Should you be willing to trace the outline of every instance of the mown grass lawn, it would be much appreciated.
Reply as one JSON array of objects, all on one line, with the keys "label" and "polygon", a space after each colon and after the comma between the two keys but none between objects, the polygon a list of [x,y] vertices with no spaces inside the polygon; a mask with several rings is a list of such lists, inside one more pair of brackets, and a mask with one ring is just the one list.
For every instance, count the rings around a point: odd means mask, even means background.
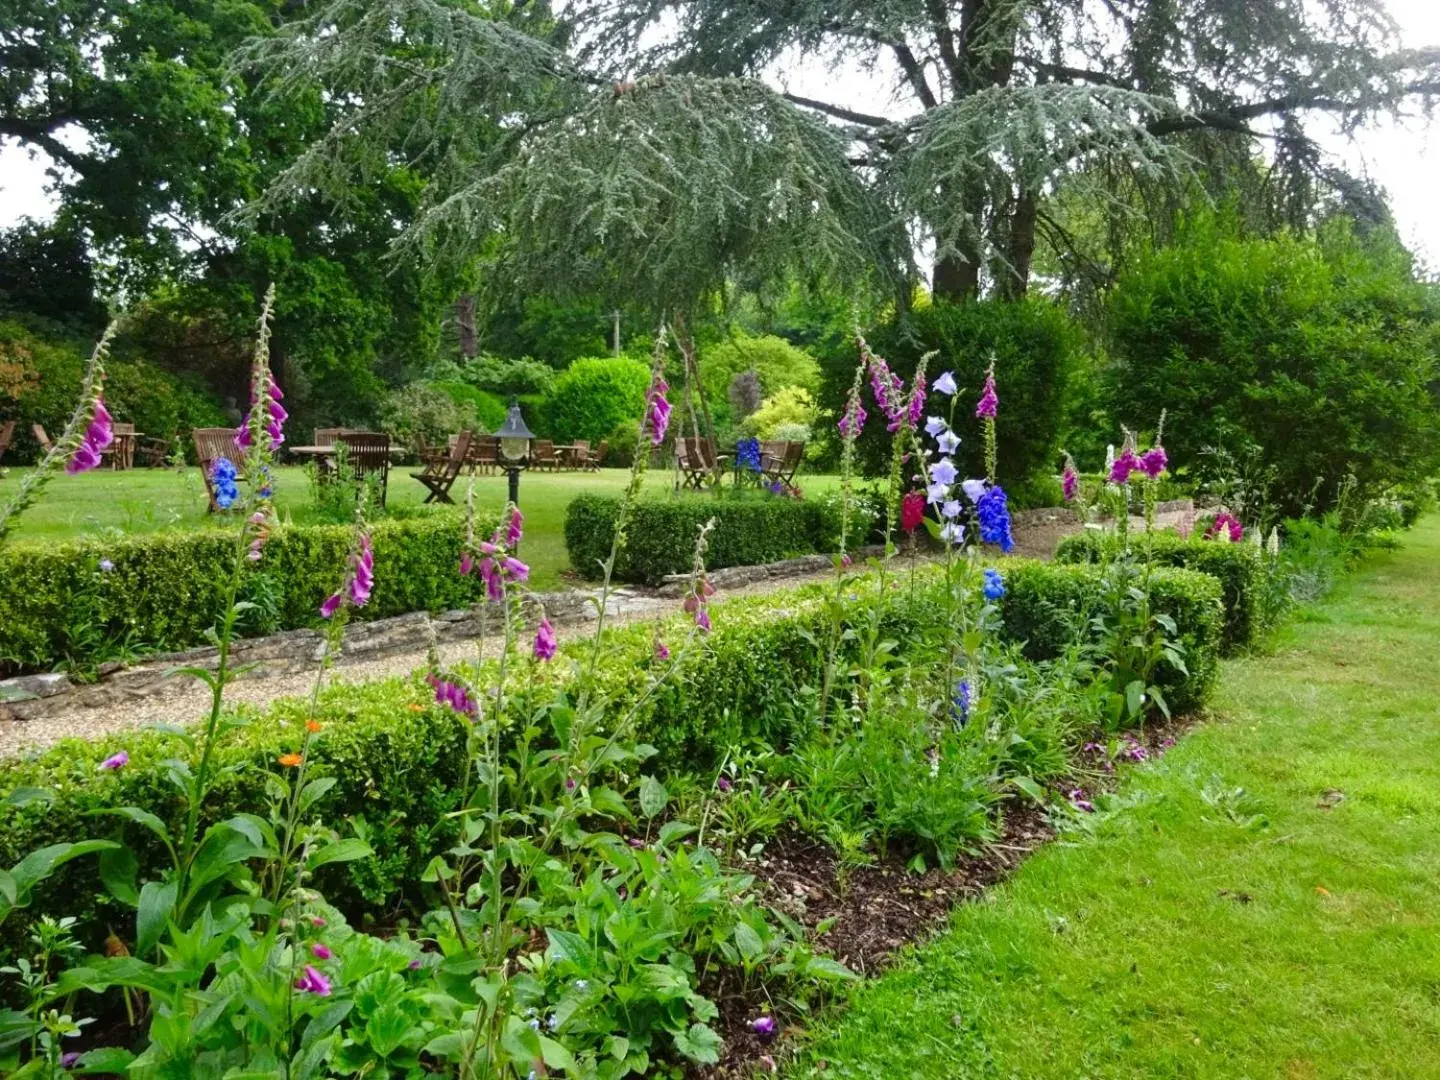
[{"label": "mown grass lawn", "polygon": [[[14,536],[19,541],[40,541],[209,527],[224,519],[207,513],[204,485],[198,468],[182,469],[135,469],[119,473],[102,469],[84,475],[55,477],[39,502],[26,513]],[[534,587],[543,590],[558,589],[569,563],[563,537],[564,515],[570,501],[581,492],[621,493],[629,479],[628,469],[603,469],[598,472],[522,473],[519,499],[526,516],[525,558],[532,568]],[[283,467],[279,469],[275,504],[281,517],[300,525],[319,521],[304,467]],[[394,509],[421,505],[427,490],[409,476],[418,466],[395,466],[391,473],[386,503]],[[476,503],[482,509],[499,509],[507,497],[507,479],[503,474],[476,478]],[[672,490],[673,473],[653,469],[646,477],[646,493],[660,494]],[[800,474],[806,494],[818,494],[836,485],[836,477]],[[0,481],[0,503],[16,488],[24,469],[10,466],[8,476]],[[457,503],[463,503],[468,478],[462,477],[451,492]]]},{"label": "mown grass lawn", "polygon": [[1159,761],[1133,771],[1092,829],[1044,849],[987,899],[958,908],[946,935],[916,950],[890,974],[857,990],[850,1008],[834,1013],[793,1075],[887,1078],[1038,1077],[1334,1078],[1440,1076],[1440,520],[1431,518],[1283,633],[1275,654],[1227,664],[1212,717]]}]

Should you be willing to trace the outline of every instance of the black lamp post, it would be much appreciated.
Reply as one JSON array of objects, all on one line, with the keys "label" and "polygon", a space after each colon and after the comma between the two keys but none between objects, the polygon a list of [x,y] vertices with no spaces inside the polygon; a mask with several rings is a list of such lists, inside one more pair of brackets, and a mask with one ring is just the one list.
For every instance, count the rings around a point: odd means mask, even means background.
[{"label": "black lamp post", "polygon": [[507,471],[510,502],[518,506],[519,472],[530,464],[530,442],[535,437],[526,424],[521,413],[518,398],[512,398],[505,421],[495,434],[499,441],[499,456]]}]

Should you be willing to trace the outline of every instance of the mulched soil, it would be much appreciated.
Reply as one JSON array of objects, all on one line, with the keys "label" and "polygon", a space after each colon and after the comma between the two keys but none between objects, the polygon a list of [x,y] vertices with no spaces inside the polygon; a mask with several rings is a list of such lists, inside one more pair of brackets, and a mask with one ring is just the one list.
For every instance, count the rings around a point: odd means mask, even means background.
[{"label": "mulched soil", "polygon": [[[889,966],[906,945],[919,943],[942,931],[954,906],[978,897],[1017,868],[1033,852],[1056,835],[1044,810],[1029,803],[1007,808],[1000,837],[977,855],[963,857],[951,870],[931,869],[921,875],[908,872],[902,855],[895,854],[868,867],[852,869],[842,878],[833,850],[811,838],[786,832],[769,841],[762,856],[743,868],[756,876],[761,899],[811,930],[826,920],[835,920],[829,930],[815,939],[816,945],[863,977],[873,977]],[[751,1030],[749,1023],[767,1009],[751,995],[742,994],[737,984],[710,990],[721,1012],[714,1026],[725,1042],[725,1055],[717,1066],[690,1069],[688,1076],[713,1080],[759,1076],[776,1071],[788,1048],[784,1031],[766,1040]],[[1192,717],[1149,725],[1136,739],[1151,758],[1159,757],[1196,722]],[[1056,786],[1059,798],[1078,785],[1092,794],[1114,786],[1116,774],[1094,761],[1094,773]]]}]

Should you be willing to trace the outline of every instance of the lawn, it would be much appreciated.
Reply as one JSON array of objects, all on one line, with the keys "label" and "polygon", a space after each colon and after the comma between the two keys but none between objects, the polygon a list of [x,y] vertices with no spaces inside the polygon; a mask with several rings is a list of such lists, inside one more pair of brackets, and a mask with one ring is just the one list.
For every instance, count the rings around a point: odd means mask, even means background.
[{"label": "lawn", "polygon": [[1274,655],[1228,663],[1212,717],[1159,761],[1135,770],[1101,813],[1027,862],[1008,884],[956,911],[946,935],[914,951],[892,973],[858,990],[850,1007],[833,1015],[793,1074],[833,1077],[1203,1077],[1440,1077],[1440,654],[1440,521],[1432,517],[1406,538],[1402,551],[1384,554],[1285,632]]},{"label": "lawn", "polygon": [[[174,469],[135,469],[121,473],[99,470],[78,476],[57,475],[37,505],[26,512],[15,535],[19,541],[146,533],[170,529],[198,528],[216,523],[217,517],[206,512],[206,495],[198,468]],[[532,567],[534,587],[544,591],[559,588],[569,563],[563,540],[564,513],[571,499],[587,490],[619,494],[628,480],[629,470],[603,469],[598,472],[523,473],[519,501],[526,515],[525,559]],[[304,467],[283,467],[279,469],[275,503],[281,518],[302,525],[319,521]],[[402,466],[392,469],[387,500],[392,509],[420,505],[427,491],[408,474],[416,469]],[[477,507],[498,509],[507,497],[507,478],[503,475],[475,477]],[[666,470],[647,473],[646,492],[660,494],[672,490],[673,474]],[[806,493],[818,493],[836,485],[836,477],[801,475]],[[13,492],[24,470],[11,466],[8,477],[0,481],[0,503]],[[467,479],[459,480],[451,495],[462,503]]]}]

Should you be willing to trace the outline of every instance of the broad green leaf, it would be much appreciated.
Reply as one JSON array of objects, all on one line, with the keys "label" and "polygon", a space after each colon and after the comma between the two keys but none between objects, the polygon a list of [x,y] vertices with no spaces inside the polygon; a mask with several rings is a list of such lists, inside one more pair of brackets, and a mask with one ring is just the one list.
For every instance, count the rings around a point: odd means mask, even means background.
[{"label": "broad green leaf", "polygon": [[138,872],[138,861],[134,853],[127,847],[119,847],[101,853],[98,863],[99,875],[109,892],[119,901],[132,907],[138,905],[139,897],[136,884]]},{"label": "broad green leaf", "polygon": [[846,966],[833,958],[825,956],[814,956],[809,959],[805,966],[805,973],[811,977],[844,980],[850,980],[859,979],[858,975]]},{"label": "broad green leaf", "polygon": [[51,789],[28,786],[17,788],[6,797],[2,805],[18,807],[22,807],[32,802],[42,801],[51,805],[57,797]]},{"label": "broad green leaf", "polygon": [[108,1074],[123,1075],[136,1055],[122,1047],[99,1047],[83,1054],[78,1065],[69,1069],[74,1074]]},{"label": "broad green leaf", "polygon": [[639,802],[641,810],[646,818],[653,818],[662,812],[668,802],[669,796],[663,785],[652,776],[646,776],[641,779],[639,787]]},{"label": "broad green leaf", "polygon": [[121,806],[92,811],[91,815],[114,815],[139,824],[153,832],[165,842],[170,844],[170,836],[168,828],[160,818],[152,812],[135,806]]},{"label": "broad green leaf", "polygon": [[141,888],[138,901],[136,955],[141,956],[147,955],[159,940],[174,910],[178,891],[177,883],[173,881],[163,883],[150,881]]},{"label": "broad green leaf", "polygon": [[742,957],[747,961],[754,960],[765,952],[764,944],[759,935],[751,926],[744,922],[740,922],[735,925],[734,934],[735,943]]},{"label": "broad green leaf", "polygon": [[705,1024],[692,1024],[688,1031],[672,1033],[677,1051],[686,1057],[703,1064],[718,1064],[721,1045],[721,1041],[718,1035]]},{"label": "broad green leaf", "polygon": [[1043,804],[1045,800],[1045,790],[1032,779],[1026,776],[1016,776],[1011,778],[1011,783],[1020,791],[1038,804]]},{"label": "broad green leaf", "polygon": [[307,860],[308,867],[312,870],[331,863],[353,861],[373,855],[373,851],[369,845],[362,840],[353,837],[339,840],[312,853]]}]

